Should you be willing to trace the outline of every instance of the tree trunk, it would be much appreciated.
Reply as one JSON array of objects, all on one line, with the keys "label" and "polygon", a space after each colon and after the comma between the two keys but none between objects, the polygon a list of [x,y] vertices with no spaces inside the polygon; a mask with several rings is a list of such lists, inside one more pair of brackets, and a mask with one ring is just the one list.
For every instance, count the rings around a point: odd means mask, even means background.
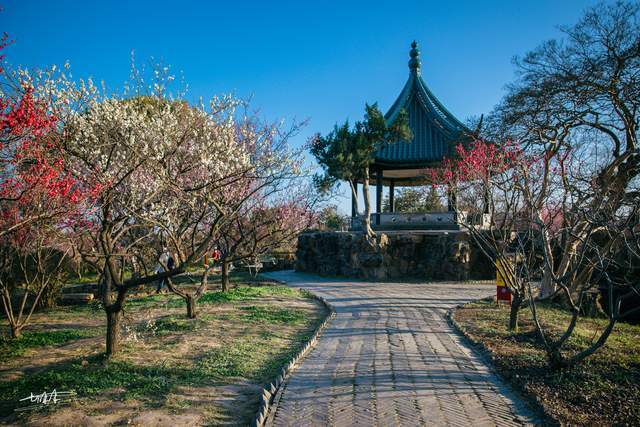
[{"label": "tree trunk", "polygon": [[512,303],[510,308],[509,323],[509,331],[514,332],[518,332],[518,328],[519,312],[521,307],[522,299],[514,295]]},{"label": "tree trunk", "polygon": [[540,290],[540,298],[544,299],[554,294],[556,290],[556,286],[553,280],[551,271],[549,267],[545,265],[542,278]]},{"label": "tree trunk", "polygon": [[[554,258],[553,249],[551,245],[551,238],[549,235],[549,230],[544,227],[542,231],[543,235],[543,255],[545,258],[545,264],[543,270],[543,275],[540,290],[539,297],[543,299],[553,295],[556,291],[556,285],[553,279],[553,266],[555,265]],[[540,223],[544,223],[544,220],[540,211],[536,212],[537,219]]]},{"label": "tree trunk", "polygon": [[[567,242],[562,249],[562,257],[556,271],[556,277],[564,277],[571,269],[577,254],[578,246],[586,239],[586,233],[582,232],[579,227],[574,236],[569,237]],[[568,282],[572,285],[569,286],[572,294],[575,290],[574,284],[570,281]]]},{"label": "tree trunk", "polygon": [[15,325],[11,325],[11,338],[14,339],[20,338],[22,335],[22,327],[20,326]]},{"label": "tree trunk", "polygon": [[357,187],[357,182],[352,181],[354,180],[348,180],[351,189],[352,199],[352,217],[356,217],[358,214],[358,202]]},{"label": "tree trunk", "polygon": [[221,281],[222,291],[226,293],[229,289],[229,263],[225,258],[222,262]]},{"label": "tree trunk", "polygon": [[187,317],[191,319],[195,319],[196,317],[196,299],[192,296],[191,295],[187,295],[186,301],[187,309]]},{"label": "tree trunk", "polygon": [[369,192],[369,171],[368,167],[364,170],[363,189],[363,193],[365,209],[363,217],[363,232],[369,237],[375,237],[375,233],[373,231],[371,227],[371,206]]},{"label": "tree trunk", "polygon": [[106,348],[106,352],[107,358],[118,352],[120,348],[120,328],[122,316],[122,309],[117,310],[107,309],[107,325]]},{"label": "tree trunk", "polygon": [[559,348],[555,347],[550,350],[547,353],[549,363],[549,367],[553,370],[563,369],[569,366],[568,362],[561,353]]}]

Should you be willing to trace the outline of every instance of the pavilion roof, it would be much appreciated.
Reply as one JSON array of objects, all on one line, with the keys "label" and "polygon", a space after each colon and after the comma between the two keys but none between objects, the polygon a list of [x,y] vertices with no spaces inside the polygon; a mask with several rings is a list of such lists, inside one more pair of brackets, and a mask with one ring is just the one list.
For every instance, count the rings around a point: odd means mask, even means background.
[{"label": "pavilion roof", "polygon": [[413,135],[412,141],[402,141],[391,143],[376,152],[374,165],[389,168],[421,168],[440,163],[444,157],[451,156],[456,144],[470,140],[472,132],[444,107],[429,89],[421,77],[421,64],[417,42],[413,41],[410,53],[409,67],[410,75],[402,91],[385,116],[386,120],[390,123],[395,119],[403,108],[408,114],[409,122]]}]

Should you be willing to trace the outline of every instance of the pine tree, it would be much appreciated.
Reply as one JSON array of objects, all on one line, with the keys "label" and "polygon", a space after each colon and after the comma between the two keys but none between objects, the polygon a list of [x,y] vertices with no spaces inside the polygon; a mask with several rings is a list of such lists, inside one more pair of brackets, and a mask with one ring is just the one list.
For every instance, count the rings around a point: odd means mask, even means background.
[{"label": "pine tree", "polygon": [[370,237],[375,236],[370,223],[371,207],[369,193],[369,168],[374,159],[374,153],[385,145],[399,141],[409,141],[412,137],[408,122],[408,117],[405,111],[401,111],[393,123],[388,124],[376,103],[372,105],[366,104],[364,121],[357,121],[352,128],[347,120],[342,126],[335,126],[333,131],[325,137],[318,134],[312,139],[311,152],[323,169],[323,175],[314,175],[314,181],[320,190],[327,191],[334,187],[340,179],[348,182],[351,188],[352,194],[356,200],[356,184],[362,181],[365,206],[365,211],[363,217],[363,231]]}]

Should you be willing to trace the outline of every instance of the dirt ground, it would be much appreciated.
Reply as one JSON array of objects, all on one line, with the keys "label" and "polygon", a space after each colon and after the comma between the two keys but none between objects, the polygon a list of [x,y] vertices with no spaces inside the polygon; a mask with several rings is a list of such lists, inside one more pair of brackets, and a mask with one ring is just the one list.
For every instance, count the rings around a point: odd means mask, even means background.
[{"label": "dirt ground", "polygon": [[[286,361],[299,347],[326,315],[324,307],[304,293],[279,286],[254,286],[230,291],[232,297],[199,302],[197,320],[186,319],[186,309],[182,300],[172,295],[130,297],[125,310],[125,324],[123,328],[123,351],[108,362],[103,359],[105,316],[101,307],[66,307],[36,314],[28,331],[77,330],[94,335],[60,344],[31,348],[21,355],[0,361],[0,388],[3,423],[43,426],[86,425],[194,426],[205,425],[247,425],[257,410],[261,387],[272,379]],[[54,389],[58,391],[74,391],[78,394],[72,401],[32,411],[14,412],[19,405],[15,399]]]}]

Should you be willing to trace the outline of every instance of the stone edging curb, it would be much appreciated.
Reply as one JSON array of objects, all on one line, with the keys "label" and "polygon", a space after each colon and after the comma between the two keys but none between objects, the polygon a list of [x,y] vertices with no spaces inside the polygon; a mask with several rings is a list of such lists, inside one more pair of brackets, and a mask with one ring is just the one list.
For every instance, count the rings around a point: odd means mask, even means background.
[{"label": "stone edging curb", "polygon": [[546,425],[551,421],[552,425],[558,422],[548,411],[539,397],[531,393],[525,392],[513,386],[511,381],[499,372],[495,366],[495,358],[490,349],[488,349],[484,343],[473,338],[453,317],[453,312],[459,308],[463,308],[465,304],[461,304],[452,308],[447,311],[446,318],[449,323],[458,333],[462,335],[465,340],[470,346],[483,360],[492,373],[496,375],[503,383],[507,384],[512,393],[519,397],[532,412],[537,416],[543,416],[546,420],[537,419],[534,425]]},{"label": "stone edging curb", "polygon": [[329,314],[316,329],[310,339],[303,345],[301,349],[282,369],[279,375],[264,388],[260,400],[260,406],[254,419],[251,424],[252,427],[260,427],[264,426],[268,418],[273,419],[275,411],[284,390],[284,386],[286,382],[302,360],[316,344],[320,336],[331,320],[335,317],[336,313],[335,308],[323,298],[305,290],[310,295],[315,299],[323,304],[330,312]]}]

